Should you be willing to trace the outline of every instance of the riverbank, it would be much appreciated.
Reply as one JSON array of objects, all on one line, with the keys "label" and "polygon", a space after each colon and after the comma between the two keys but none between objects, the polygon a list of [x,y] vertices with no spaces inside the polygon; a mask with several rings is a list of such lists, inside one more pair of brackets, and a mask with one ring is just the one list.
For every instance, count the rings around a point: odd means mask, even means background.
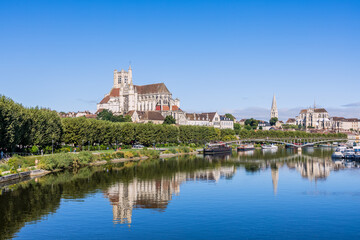
[{"label": "riverbank", "polygon": [[[12,184],[14,181],[18,182],[22,180],[28,180],[37,177],[41,177],[51,173],[65,170],[71,168],[79,168],[89,166],[95,166],[104,165],[110,163],[115,163],[130,162],[151,159],[162,159],[191,154],[197,154],[197,151],[187,147],[178,148],[170,149],[178,152],[174,153],[167,153],[161,154],[161,152],[157,150],[135,150],[119,151],[111,153],[94,153],[84,152],[76,153],[58,154],[45,156],[31,157],[16,157],[9,160],[10,164],[16,166],[20,165],[24,162],[28,164],[30,158],[30,165],[33,159],[35,166],[31,166],[32,170],[24,170],[23,168],[13,169],[9,171],[2,172],[5,176],[0,176],[0,187]],[[55,164],[53,161],[62,161]],[[56,166],[62,166],[62,168],[56,168]],[[68,163],[67,167],[64,163]],[[69,162],[70,159],[73,162]],[[17,173],[11,173],[15,171]]]}]

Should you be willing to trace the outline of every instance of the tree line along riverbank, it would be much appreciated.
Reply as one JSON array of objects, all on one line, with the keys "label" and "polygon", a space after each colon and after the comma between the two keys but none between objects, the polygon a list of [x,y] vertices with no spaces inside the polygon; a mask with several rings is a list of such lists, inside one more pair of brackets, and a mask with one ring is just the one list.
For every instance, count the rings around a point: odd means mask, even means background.
[{"label": "tree line along riverbank", "polygon": [[88,119],[84,117],[76,118],[60,118],[58,112],[37,107],[33,108],[26,108],[10,99],[4,96],[0,96],[0,151],[7,152],[14,152],[39,153],[41,148],[44,153],[59,152],[68,152],[70,148],[61,148],[66,144],[73,147],[77,147],[94,150],[102,144],[105,149],[121,145],[129,145],[137,142],[147,146],[152,146],[155,144],[166,144],[176,146],[180,144],[185,145],[194,144],[199,146],[211,141],[226,141],[245,138],[260,138],[264,137],[277,138],[293,137],[306,138],[327,137],[342,138],[347,136],[343,134],[313,134],[300,131],[259,131],[240,129],[235,130],[227,129],[218,129],[213,127],[195,126],[159,125],[149,123],[145,124],[123,123],[92,119]]}]

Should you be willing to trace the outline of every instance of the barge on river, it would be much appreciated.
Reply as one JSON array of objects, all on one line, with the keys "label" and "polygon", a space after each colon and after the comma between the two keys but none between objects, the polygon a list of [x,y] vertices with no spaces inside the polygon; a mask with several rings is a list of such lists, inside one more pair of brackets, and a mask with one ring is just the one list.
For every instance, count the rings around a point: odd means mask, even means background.
[{"label": "barge on river", "polygon": [[220,144],[208,144],[203,150],[203,152],[205,155],[210,154],[216,154],[231,153],[232,151],[232,147],[227,145],[223,143],[218,143]]}]

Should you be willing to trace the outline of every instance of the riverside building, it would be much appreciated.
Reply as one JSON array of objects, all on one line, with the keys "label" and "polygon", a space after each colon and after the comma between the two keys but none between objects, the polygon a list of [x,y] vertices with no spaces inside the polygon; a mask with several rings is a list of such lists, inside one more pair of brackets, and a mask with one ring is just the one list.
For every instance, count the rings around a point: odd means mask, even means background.
[{"label": "riverside building", "polygon": [[313,108],[311,107],[307,109],[304,109],[300,111],[299,116],[296,117],[296,125],[302,126],[307,128],[322,129],[331,129],[331,122],[329,117],[329,113],[323,108],[318,108],[316,108],[315,104]]}]

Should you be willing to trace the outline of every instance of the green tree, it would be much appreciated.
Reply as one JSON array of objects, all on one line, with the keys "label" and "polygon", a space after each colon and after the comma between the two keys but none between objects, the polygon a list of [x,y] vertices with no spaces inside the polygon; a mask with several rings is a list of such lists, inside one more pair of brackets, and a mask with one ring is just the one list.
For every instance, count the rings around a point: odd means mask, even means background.
[{"label": "green tree", "polygon": [[57,145],[60,144],[61,137],[62,133],[62,127],[61,120],[59,116],[56,111],[52,111],[48,109],[41,109],[37,107],[29,109],[29,113],[31,122],[31,136],[30,134],[32,144],[44,148],[53,144]]},{"label": "green tree", "polygon": [[97,119],[99,120],[103,120],[112,121],[114,116],[112,115],[114,114],[110,111],[106,109],[102,110],[99,114],[98,112]]},{"label": "green tree", "polygon": [[233,122],[235,119],[235,118],[232,114],[228,113],[226,113],[225,116],[226,118],[230,118]]},{"label": "green tree", "polygon": [[269,123],[270,123],[271,126],[273,126],[277,123],[275,122],[278,122],[278,118],[274,117],[272,118],[271,118]]},{"label": "green tree", "polygon": [[249,120],[248,118],[245,122],[245,127],[246,129],[249,129],[249,127],[246,127],[246,126],[250,126],[252,130],[253,128],[253,130],[257,129],[257,128],[259,121],[255,119],[251,118]]},{"label": "green tree", "polygon": [[106,109],[105,109],[98,113],[97,118],[99,120],[104,120],[114,122],[132,122],[131,117],[132,116],[126,115],[127,116],[121,115],[115,115],[110,111]]},{"label": "green tree", "polygon": [[174,117],[170,115],[169,115],[165,117],[163,124],[176,124],[176,121]]},{"label": "green tree", "polygon": [[241,125],[238,123],[234,123],[234,129],[236,134],[239,135],[239,133],[241,129]]}]

